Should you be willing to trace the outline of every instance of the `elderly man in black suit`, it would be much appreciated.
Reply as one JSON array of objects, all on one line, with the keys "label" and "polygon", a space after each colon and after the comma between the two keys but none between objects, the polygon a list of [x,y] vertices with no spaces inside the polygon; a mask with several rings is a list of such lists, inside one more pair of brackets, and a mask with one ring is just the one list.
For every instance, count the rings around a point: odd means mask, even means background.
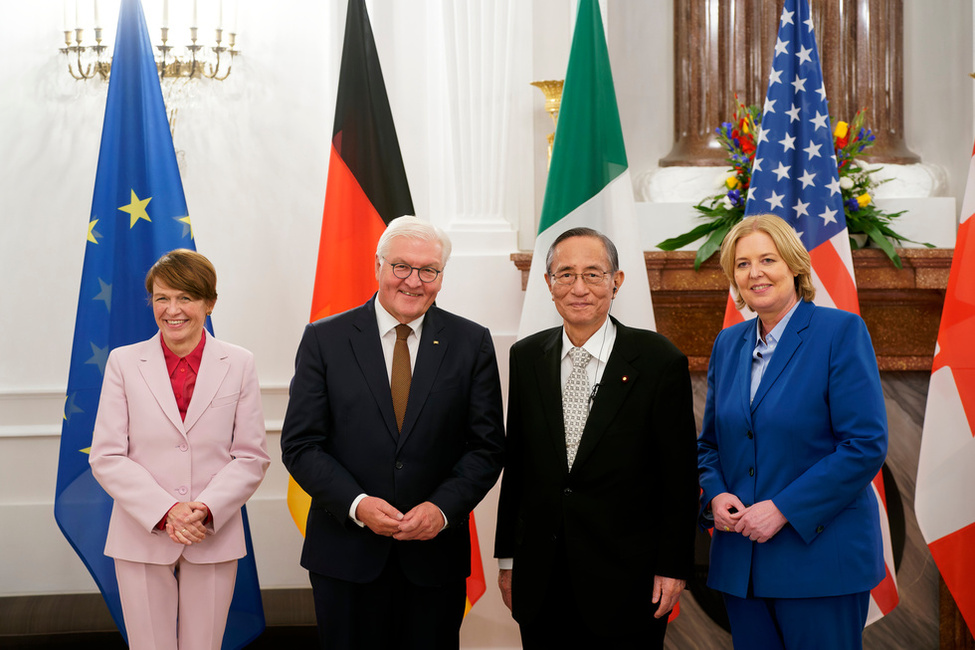
[{"label": "elderly man in black suit", "polygon": [[442,310],[435,306],[451,244],[442,231],[414,217],[393,219],[378,242],[375,267],[379,293],[360,307],[313,323],[306,328],[297,353],[295,374],[281,438],[284,464],[295,480],[312,498],[301,562],[310,574],[322,647],[332,648],[457,648],[465,606],[465,580],[470,571],[469,514],[496,481],[502,466],[503,436],[500,385],[492,337],[486,328]]},{"label": "elderly man in black suit", "polygon": [[698,488],[696,473],[695,427],[687,358],[664,337],[653,332],[627,327],[608,315],[624,279],[613,242],[594,229],[576,228],[559,235],[548,252],[546,281],[564,325],[524,338],[511,348],[506,460],[499,505],[495,552],[500,562],[499,584],[503,599],[520,625],[524,648],[662,648],[668,613],[676,603],[692,568]]}]

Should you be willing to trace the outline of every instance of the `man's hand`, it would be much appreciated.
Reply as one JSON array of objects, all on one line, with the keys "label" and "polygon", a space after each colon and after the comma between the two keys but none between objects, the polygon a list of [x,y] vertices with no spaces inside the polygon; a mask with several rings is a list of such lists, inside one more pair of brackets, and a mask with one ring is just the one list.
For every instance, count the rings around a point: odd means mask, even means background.
[{"label": "man's hand", "polygon": [[503,569],[499,570],[498,581],[498,585],[501,592],[502,600],[505,606],[511,611],[512,607],[511,594],[512,570],[508,569],[508,570]]},{"label": "man's hand", "polygon": [[653,616],[658,619],[668,614],[678,602],[681,593],[685,586],[686,581],[662,576],[654,576],[653,592],[652,603],[659,603],[656,611]]},{"label": "man's hand", "polygon": [[778,533],[787,522],[786,518],[779,510],[771,500],[765,500],[746,508],[737,515],[738,521],[735,526],[735,531],[758,543],[764,543]]},{"label": "man's hand", "polygon": [[356,519],[362,522],[371,530],[378,535],[391,537],[399,531],[399,525],[403,517],[402,513],[381,498],[367,496],[358,503],[355,514]]},{"label": "man's hand", "polygon": [[209,513],[206,505],[200,502],[180,502],[171,508],[166,517],[166,532],[174,542],[186,545],[203,542],[206,538],[207,530],[203,522]]},{"label": "man's hand", "polygon": [[712,500],[710,505],[714,520],[714,530],[722,532],[730,532],[734,530],[745,507],[739,499],[735,495],[726,492],[717,495]]},{"label": "man's hand", "polygon": [[394,539],[401,541],[414,540],[422,541],[434,538],[443,528],[446,522],[440,509],[432,503],[427,501],[419,504],[404,515],[399,523],[398,532],[393,534]]}]

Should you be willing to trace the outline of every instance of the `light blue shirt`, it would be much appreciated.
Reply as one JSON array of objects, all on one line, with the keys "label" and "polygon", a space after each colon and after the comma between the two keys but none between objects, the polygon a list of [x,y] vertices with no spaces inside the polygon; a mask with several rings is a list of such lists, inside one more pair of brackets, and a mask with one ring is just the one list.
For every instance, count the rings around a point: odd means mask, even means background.
[{"label": "light blue shirt", "polygon": [[752,356],[751,382],[750,389],[750,402],[754,399],[764,373],[770,362],[775,349],[788,323],[801,301],[801,298],[786,314],[766,336],[764,341],[761,336],[761,323],[760,318],[756,318],[756,325],[755,329],[756,343]]}]

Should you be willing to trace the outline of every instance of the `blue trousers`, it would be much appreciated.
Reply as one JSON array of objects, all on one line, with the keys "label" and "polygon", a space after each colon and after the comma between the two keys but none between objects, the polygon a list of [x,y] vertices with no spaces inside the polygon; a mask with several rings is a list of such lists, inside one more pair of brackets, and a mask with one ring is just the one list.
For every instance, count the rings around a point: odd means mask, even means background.
[{"label": "blue trousers", "polygon": [[723,595],[731,624],[734,650],[862,650],[862,635],[869,606],[869,591],[846,595],[815,598],[740,598],[727,594]]}]

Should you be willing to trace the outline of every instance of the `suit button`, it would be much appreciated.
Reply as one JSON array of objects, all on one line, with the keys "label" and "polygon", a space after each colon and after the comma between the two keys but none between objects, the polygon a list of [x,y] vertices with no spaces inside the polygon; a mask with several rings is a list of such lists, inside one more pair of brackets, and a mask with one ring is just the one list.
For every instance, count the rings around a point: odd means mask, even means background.
[{"label": "suit button", "polygon": [[185,495],[188,491],[186,487],[184,486],[180,486],[177,490],[177,492],[181,495]]},{"label": "suit button", "polygon": [[185,442],[178,447],[180,451],[186,452],[188,450],[188,446]]},{"label": "suit button", "polygon": [[755,473],[755,472],[754,468],[749,468],[748,472],[750,477],[753,477]]},{"label": "suit button", "polygon": [[394,466],[396,468],[395,469],[399,470],[403,468],[403,464],[401,461],[397,461]]},{"label": "suit button", "polygon": [[824,530],[824,526],[820,525],[819,525],[816,530],[817,533],[822,533]]},{"label": "suit button", "polygon": [[563,491],[563,494],[567,496],[572,494],[573,490],[569,487],[565,487]]},{"label": "suit button", "polygon": [[748,431],[746,435],[749,440],[753,439],[753,433],[750,431]]}]

